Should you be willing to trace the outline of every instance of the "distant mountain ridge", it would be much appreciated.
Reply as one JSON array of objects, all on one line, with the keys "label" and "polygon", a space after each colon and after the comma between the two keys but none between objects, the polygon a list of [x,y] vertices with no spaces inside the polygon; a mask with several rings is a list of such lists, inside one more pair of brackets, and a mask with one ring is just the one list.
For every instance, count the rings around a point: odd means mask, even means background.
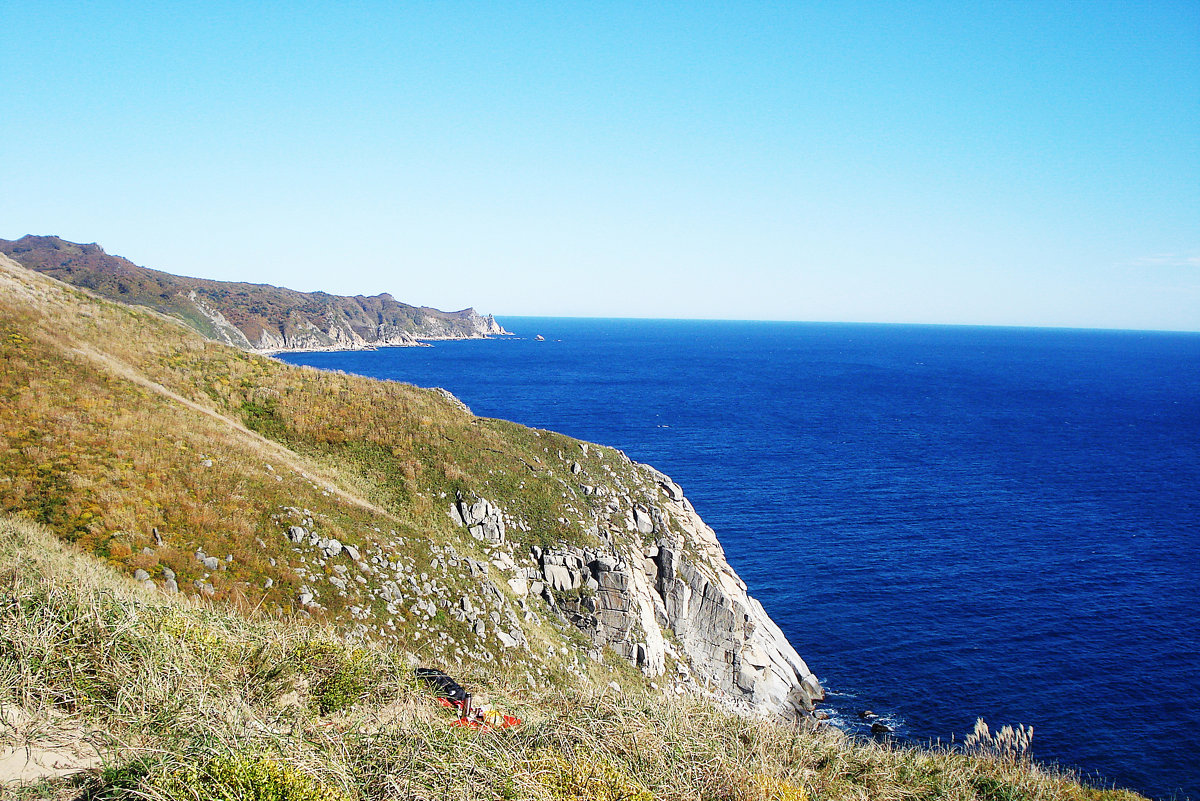
[{"label": "distant mountain ridge", "polygon": [[408,346],[420,344],[420,340],[474,338],[508,334],[491,315],[481,315],[472,308],[451,312],[401,303],[388,293],[372,296],[340,296],[319,292],[307,293],[271,285],[221,281],[179,276],[139,266],[122,257],[108,254],[98,245],[73,243],[54,236],[28,235],[13,241],[0,239],[0,251],[26,267],[123,303],[144,306],[179,319],[208,338],[257,352],[363,349],[379,346]]}]

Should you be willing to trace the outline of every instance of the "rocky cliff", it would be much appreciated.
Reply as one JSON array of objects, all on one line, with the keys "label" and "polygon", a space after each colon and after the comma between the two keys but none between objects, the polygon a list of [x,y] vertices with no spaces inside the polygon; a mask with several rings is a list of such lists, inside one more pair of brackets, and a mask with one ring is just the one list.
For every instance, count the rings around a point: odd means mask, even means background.
[{"label": "rocky cliff", "polygon": [[145,306],[179,319],[206,336],[242,349],[262,352],[359,349],[381,346],[412,346],[425,340],[486,337],[508,333],[490,315],[484,317],[471,308],[453,312],[403,304],[387,293],[374,296],[337,296],[319,292],[305,293],[269,285],[215,281],[177,276],[138,266],[124,258],[107,254],[99,245],[72,243],[53,236],[26,236],[14,241],[0,240],[0,251],[24,266],[123,303]]},{"label": "rocky cliff", "polygon": [[[708,695],[735,711],[805,717],[824,696],[818,680],[726,560],[715,533],[696,512],[677,483],[652,467],[634,463],[617,450],[609,466],[601,455],[598,471],[572,459],[567,470],[585,497],[598,502],[580,505],[573,510],[583,515],[582,525],[599,541],[595,546],[533,546],[526,551],[507,541],[513,527],[517,544],[528,527],[485,498],[458,496],[448,509],[451,519],[492,551],[492,564],[501,570],[517,597],[537,596],[584,634],[597,649],[610,647],[651,677],[663,676],[670,660],[675,686]],[[593,446],[579,443],[581,456],[603,454]]]},{"label": "rocky cliff", "polygon": [[[1007,746],[972,754],[857,745],[841,736],[809,736],[796,727],[723,715],[686,697],[701,693],[739,711],[811,719],[805,711],[821,694],[816,680],[725,562],[719,544],[673,481],[613,449],[473,414],[442,392],[288,365],[209,341],[152,313],[107,302],[0,257],[0,595],[0,705],[0,776],[32,780],[103,762],[109,768],[63,784],[14,788],[19,797],[210,797],[215,786],[226,797],[374,798],[382,792],[412,798],[586,797],[763,799],[769,798],[1134,798],[1063,781]],[[404,679],[416,665],[443,667],[477,694],[532,724],[513,737],[448,737],[452,716]]]}]

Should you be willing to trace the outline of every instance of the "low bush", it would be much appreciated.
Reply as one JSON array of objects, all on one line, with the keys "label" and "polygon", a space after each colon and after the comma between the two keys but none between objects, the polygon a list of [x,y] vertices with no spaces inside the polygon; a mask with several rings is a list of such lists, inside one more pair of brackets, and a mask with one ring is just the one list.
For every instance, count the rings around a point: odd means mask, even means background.
[{"label": "low bush", "polygon": [[233,753],[196,757],[184,764],[170,761],[156,762],[142,758],[101,773],[86,795],[88,801],[131,801],[138,798],[147,801],[352,801],[351,796],[278,758],[254,752]]}]

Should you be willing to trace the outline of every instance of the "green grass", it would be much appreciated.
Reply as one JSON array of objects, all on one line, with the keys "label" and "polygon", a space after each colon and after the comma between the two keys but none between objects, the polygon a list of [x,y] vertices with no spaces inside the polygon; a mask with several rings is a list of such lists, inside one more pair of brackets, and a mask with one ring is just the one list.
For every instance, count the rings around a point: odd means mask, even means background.
[{"label": "green grass", "polygon": [[[344,622],[351,606],[367,612],[355,620],[360,636],[410,648],[420,645],[431,658],[454,662],[456,648],[472,638],[439,610],[439,628],[454,635],[454,643],[418,638],[428,626],[408,611],[388,612],[371,596],[377,577],[336,590],[327,585],[334,565],[306,564],[282,537],[288,525],[300,523],[286,508],[309,510],[322,534],[394,561],[428,564],[431,544],[451,544],[462,555],[485,561],[488,555],[447,514],[455,493],[488,498],[525,525],[526,531],[509,530],[521,554],[530,546],[595,545],[598,539],[581,523],[601,501],[583,496],[580,482],[622,484],[630,495],[654,496],[634,466],[607,447],[591,446],[586,454],[573,438],[473,416],[437,391],[290,366],[210,342],[149,313],[99,301],[27,271],[8,270],[3,277],[12,288],[0,300],[0,509],[46,524],[58,535],[128,573],[143,568],[157,581],[170,569],[186,594],[197,593],[196,582],[212,589],[212,600]],[[475,644],[475,650],[526,663],[530,676],[563,669],[562,660],[501,653],[493,640]],[[563,636],[557,629],[530,623],[524,635],[543,653]],[[315,580],[323,587],[318,606],[301,611],[296,597]],[[453,595],[473,589],[469,575],[439,576]],[[222,559],[220,571],[208,571],[193,556],[197,549]],[[574,460],[584,465],[579,480],[567,469]]]}]

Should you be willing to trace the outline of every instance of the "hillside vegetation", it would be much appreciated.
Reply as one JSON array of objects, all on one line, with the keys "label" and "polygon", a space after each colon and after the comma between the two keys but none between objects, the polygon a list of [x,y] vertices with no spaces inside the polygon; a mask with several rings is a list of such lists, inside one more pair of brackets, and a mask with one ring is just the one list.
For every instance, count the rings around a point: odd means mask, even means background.
[{"label": "hillside vegetation", "polygon": [[[703,668],[683,629],[659,631],[653,620],[617,630],[605,614],[605,587],[555,582],[572,571],[544,554],[586,552],[657,570],[646,554],[668,542],[684,554],[671,564],[717,578],[702,587],[716,598],[720,548],[703,537],[677,486],[614,450],[472,414],[447,393],[286,365],[213,342],[150,310],[116,305],[0,258],[0,515],[0,701],[7,754],[62,737],[100,757],[102,770],[79,780],[90,798],[546,798],[561,799],[976,798],[1131,798],[1092,790],[1028,764],[1019,756],[944,754],[851,743],[830,732],[730,716],[703,698],[728,699],[731,685]],[[529,722],[516,731],[478,737],[457,732],[409,677],[416,663],[446,668]],[[18,791],[25,798],[51,798],[72,788],[55,783]],[[664,637],[662,666],[641,661],[654,636]]]},{"label": "hillside vegetation", "polygon": [[[436,391],[289,366],[212,342],[149,312],[100,300],[11,264],[0,264],[0,508],[47,526],[58,536],[129,574],[141,569],[159,587],[172,580],[182,593],[248,608],[263,606],[320,620],[339,620],[358,638],[380,639],[448,661],[491,661],[504,650],[494,638],[474,636],[469,622],[453,618],[439,602],[477,593],[476,573],[490,573],[489,552],[447,513],[457,493],[503,500],[506,512],[527,531],[531,542],[592,542],[598,534],[583,528],[575,490],[567,491],[565,449],[588,461],[576,442],[560,435],[474,417],[460,403]],[[515,615],[531,646],[504,658],[534,664],[529,681],[547,669],[580,671],[576,655],[564,656],[559,646],[584,639],[539,600],[519,601],[509,593],[488,611]],[[637,482],[633,465],[606,448],[589,448],[590,459]],[[333,555],[319,543],[288,541],[293,525],[355,549]],[[378,597],[380,584],[396,584],[392,599]]]}]

